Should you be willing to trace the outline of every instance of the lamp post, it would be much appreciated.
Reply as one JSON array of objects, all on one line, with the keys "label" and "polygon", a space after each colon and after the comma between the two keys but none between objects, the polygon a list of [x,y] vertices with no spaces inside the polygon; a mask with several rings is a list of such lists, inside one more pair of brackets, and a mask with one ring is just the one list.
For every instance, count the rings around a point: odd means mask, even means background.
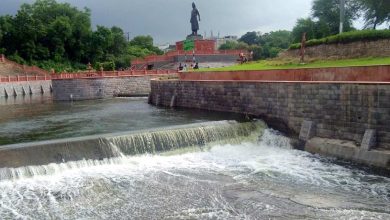
[{"label": "lamp post", "polygon": [[130,39],[130,33],[132,32],[125,32],[126,33],[124,33],[126,37],[127,35],[127,40],[129,43]]},{"label": "lamp post", "polygon": [[340,20],[339,33],[342,33],[344,28],[345,14],[345,0],[340,0]]}]

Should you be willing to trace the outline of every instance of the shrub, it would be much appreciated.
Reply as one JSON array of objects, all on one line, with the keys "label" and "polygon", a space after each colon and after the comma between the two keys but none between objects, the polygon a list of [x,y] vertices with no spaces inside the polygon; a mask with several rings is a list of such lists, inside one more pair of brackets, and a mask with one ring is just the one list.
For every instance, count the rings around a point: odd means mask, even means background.
[{"label": "shrub", "polygon": [[[324,44],[328,44],[347,43],[358,41],[372,41],[382,39],[390,39],[390,30],[364,30],[360,31],[356,31],[346,32],[339,34],[330,36],[325,38],[317,39],[313,39],[306,42],[306,46],[308,47],[313,46]],[[301,46],[300,42],[295,44],[291,44],[289,48],[290,49],[299,49]]]},{"label": "shrub", "polygon": [[54,70],[56,73],[67,72],[76,72],[80,70],[86,70],[86,65],[80,63],[72,62],[66,61],[68,62],[56,62],[52,60],[47,60],[43,61],[37,61],[29,63],[31,65],[36,65],[39,67],[48,71]]},{"label": "shrub", "polygon": [[111,61],[107,61],[109,62],[98,62],[94,65],[94,69],[98,70],[99,72],[102,67],[104,71],[114,71],[115,69],[115,62]]},{"label": "shrub", "polygon": [[26,62],[21,56],[20,57],[16,51],[14,54],[10,55],[7,57],[8,59],[20,64],[26,64]]}]

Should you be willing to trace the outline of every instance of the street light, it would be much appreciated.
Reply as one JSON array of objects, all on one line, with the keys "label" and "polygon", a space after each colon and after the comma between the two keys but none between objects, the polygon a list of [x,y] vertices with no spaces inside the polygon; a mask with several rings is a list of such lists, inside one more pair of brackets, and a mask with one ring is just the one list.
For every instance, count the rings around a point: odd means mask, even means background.
[{"label": "street light", "polygon": [[126,37],[127,35],[127,40],[129,43],[130,39],[130,33],[132,32],[125,32],[126,33],[124,33]]},{"label": "street light", "polygon": [[340,0],[340,20],[339,33],[342,33],[344,28],[343,25],[344,27],[345,13],[345,0]]}]

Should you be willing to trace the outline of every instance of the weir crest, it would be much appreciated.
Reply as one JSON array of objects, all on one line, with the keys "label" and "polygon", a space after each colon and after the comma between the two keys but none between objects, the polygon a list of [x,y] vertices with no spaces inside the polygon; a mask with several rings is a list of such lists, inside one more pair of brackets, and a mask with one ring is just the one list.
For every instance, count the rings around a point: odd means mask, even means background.
[{"label": "weir crest", "polygon": [[134,132],[120,133],[93,136],[42,142],[3,146],[0,149],[0,180],[9,180],[26,178],[36,176],[49,175],[72,169],[111,164],[121,164],[130,156],[151,153],[156,153],[170,151],[190,147],[197,147],[204,148],[210,145],[221,144],[231,144],[245,142],[252,142],[258,140],[263,134],[266,127],[265,123],[261,121],[244,122],[240,123],[235,121],[217,121],[219,122],[198,123],[189,125]]}]

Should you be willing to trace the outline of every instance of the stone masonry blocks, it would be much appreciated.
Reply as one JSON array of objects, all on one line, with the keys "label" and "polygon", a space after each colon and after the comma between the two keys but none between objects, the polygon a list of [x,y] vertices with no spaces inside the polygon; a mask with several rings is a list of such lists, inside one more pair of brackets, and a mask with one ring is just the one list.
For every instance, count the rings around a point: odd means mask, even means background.
[{"label": "stone masonry blocks", "polygon": [[53,99],[60,101],[80,100],[97,99],[113,97],[120,94],[142,95],[146,95],[150,93],[150,80],[160,76],[153,75],[148,75],[146,76],[116,77],[108,78],[97,78],[75,79],[69,79],[53,80],[52,88],[53,92]]},{"label": "stone masonry blocks", "polygon": [[308,119],[317,125],[312,129],[318,137],[349,140],[361,145],[366,129],[377,129],[377,147],[390,149],[390,101],[390,84],[359,84],[337,83],[297,83],[257,82],[197,81],[151,80],[151,99],[156,101],[156,96],[159,95],[159,105],[170,107],[172,96],[176,94],[175,106],[220,111],[246,113],[274,119],[284,123],[298,135],[303,122]]}]

